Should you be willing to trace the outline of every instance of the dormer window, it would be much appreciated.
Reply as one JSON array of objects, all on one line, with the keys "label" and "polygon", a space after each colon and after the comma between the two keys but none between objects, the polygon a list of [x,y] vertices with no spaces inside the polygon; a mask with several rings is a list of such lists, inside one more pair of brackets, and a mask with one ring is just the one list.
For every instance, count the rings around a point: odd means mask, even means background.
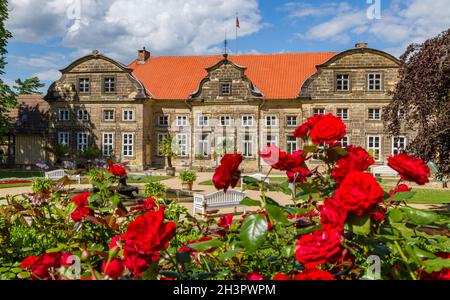
[{"label": "dormer window", "polygon": [[104,92],[107,93],[115,93],[116,89],[115,77],[107,77],[105,78],[104,79]]},{"label": "dormer window", "polygon": [[368,76],[368,91],[382,91],[382,74],[380,73],[369,73]]},{"label": "dormer window", "polygon": [[80,78],[79,81],[79,93],[84,94],[90,93],[90,79],[88,78]]},{"label": "dormer window", "polygon": [[231,83],[221,83],[220,86],[220,95],[224,96],[228,96],[231,95]]},{"label": "dormer window", "polygon": [[340,74],[336,75],[336,90],[339,91],[349,91],[350,89],[350,76],[347,74]]}]

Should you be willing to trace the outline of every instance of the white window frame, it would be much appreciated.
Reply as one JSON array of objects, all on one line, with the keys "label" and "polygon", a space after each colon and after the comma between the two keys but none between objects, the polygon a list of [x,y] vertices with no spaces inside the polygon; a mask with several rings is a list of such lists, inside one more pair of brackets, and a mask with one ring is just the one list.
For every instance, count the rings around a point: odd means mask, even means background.
[{"label": "white window frame", "polygon": [[169,125],[169,116],[165,115],[159,115],[158,118],[158,126],[161,127],[168,127]]},{"label": "white window frame", "polygon": [[348,121],[349,119],[349,109],[347,108],[337,108],[336,111],[336,116],[340,118],[344,121]]},{"label": "white window frame", "polygon": [[[325,108],[313,108],[313,116],[322,115],[326,114],[325,113]],[[319,110],[323,111],[321,112],[323,113],[317,113],[315,112]]]},{"label": "white window frame", "polygon": [[225,127],[230,127],[231,125],[231,116],[229,115],[223,115],[219,117],[219,122],[220,126]]},{"label": "white window frame", "polygon": [[87,109],[81,108],[77,110],[77,120],[82,122],[86,122],[89,121],[89,111]]},{"label": "white window frame", "polygon": [[[123,109],[122,116],[122,121],[127,122],[131,122],[135,121],[135,109],[127,108],[125,109]],[[130,116],[130,112],[131,114],[131,119]]]},{"label": "white window frame", "polygon": [[[343,148],[344,148],[350,145],[350,137],[347,135],[345,136],[340,140],[337,142],[340,142],[342,147]],[[346,144],[348,145],[345,145],[344,140],[345,139],[346,139]]]},{"label": "white window frame", "polygon": [[[292,154],[299,149],[298,140],[295,136],[291,135],[287,135],[286,138],[286,149],[287,153]],[[295,145],[295,150],[291,148],[289,148],[293,146],[291,145]],[[288,139],[291,138],[295,138],[295,141],[291,140]]]},{"label": "white window frame", "polygon": [[186,116],[177,116],[176,119],[176,126],[179,127],[186,127],[188,120],[187,122],[188,117]]},{"label": "white window frame", "polygon": [[[232,95],[232,86],[231,82],[224,82],[220,83],[220,95],[223,96],[228,96]],[[224,91],[224,87],[227,86],[227,91]]]},{"label": "white window frame", "polygon": [[198,127],[208,127],[209,125],[209,117],[206,115],[198,115],[197,119],[197,123]]},{"label": "white window frame", "polygon": [[[114,122],[115,120],[115,110],[113,109],[103,109],[102,112],[102,118],[104,122]],[[112,116],[112,119],[108,119],[107,116]],[[112,112],[112,115],[107,114],[107,112]]]},{"label": "white window frame", "polygon": [[117,86],[116,85],[116,78],[114,77],[104,77],[103,82],[103,90],[105,94],[114,94],[116,91]]},{"label": "white window frame", "polygon": [[89,94],[90,92],[90,78],[84,77],[86,78],[79,78],[79,93],[82,94]]},{"label": "white window frame", "polygon": [[113,132],[103,132],[102,135],[102,156],[106,157],[110,157],[113,155],[114,151],[115,133]]},{"label": "white window frame", "polygon": [[169,136],[169,134],[167,133],[163,133],[159,132],[161,133],[157,133],[157,155],[158,157],[162,157],[164,156],[160,151],[161,144],[163,139]]},{"label": "white window frame", "polygon": [[[134,157],[134,147],[135,133],[127,132],[126,133],[122,133],[122,156],[125,157]],[[129,143],[130,141],[130,135],[131,137],[131,143]]]},{"label": "white window frame", "polygon": [[245,127],[253,127],[254,125],[254,116],[252,115],[243,115],[241,116],[242,126]]},{"label": "white window frame", "polygon": [[[383,91],[383,73],[377,72],[373,72],[375,73],[368,73],[367,76],[367,90],[371,92],[376,91],[374,92]],[[379,82],[379,89],[376,88],[377,82],[378,80]],[[375,78],[378,76],[379,76],[379,78]],[[370,77],[372,76],[373,78]]]},{"label": "white window frame", "polygon": [[[367,138],[367,150],[370,154],[370,150],[374,150],[372,152],[372,155],[376,162],[381,162],[382,160],[382,135],[368,135]],[[370,146],[371,142],[370,141],[371,138],[378,138],[379,145],[378,147],[372,146]],[[378,150],[378,157],[377,159],[377,155],[376,150]],[[375,140],[372,142],[375,143]]]},{"label": "white window frame", "polygon": [[[198,139],[197,148],[197,153],[198,155],[202,155],[208,157],[210,154],[210,147],[209,145],[210,135],[205,133],[200,135],[199,134],[200,138]],[[205,140],[204,138],[205,135]]]},{"label": "white window frame", "polygon": [[[289,127],[294,127],[298,126],[298,116],[291,115],[287,115],[289,116],[286,116],[286,126]],[[290,122],[290,118],[294,118],[295,122],[294,123]]]},{"label": "white window frame", "polygon": [[[406,136],[402,135],[398,136],[396,136],[392,137],[391,154],[393,155],[401,153],[399,150],[399,149],[406,150],[408,145],[408,138]],[[404,139],[403,144],[404,142],[404,148],[399,148],[397,144],[397,147],[395,147],[395,140],[399,138]],[[397,153],[395,153],[396,151],[397,149]]]},{"label": "white window frame", "polygon": [[[188,157],[189,155],[188,148],[189,150],[189,137],[187,133],[179,133],[177,134],[176,135],[177,153],[178,156],[183,157]],[[184,144],[179,143],[182,141],[186,141],[185,142]]]},{"label": "white window frame", "polygon": [[59,145],[63,145],[67,146],[70,145],[70,133],[68,132],[58,132],[58,143]]},{"label": "white window frame", "polygon": [[[243,135],[242,144],[242,153],[244,157],[249,158],[253,158],[255,154],[254,149],[254,142],[253,135],[249,134],[245,134]],[[249,137],[248,139],[246,138]]]},{"label": "white window frame", "polygon": [[265,127],[277,127],[278,125],[278,117],[275,115],[267,115],[265,118]]},{"label": "white window frame", "polygon": [[[380,108],[368,108],[368,120],[375,121],[380,121],[381,119],[382,113],[382,109]],[[378,110],[378,119],[377,117],[376,110]],[[371,115],[371,110],[373,110],[373,112]]]},{"label": "white window frame", "polygon": [[[265,146],[267,146],[274,145],[278,147],[279,143],[279,139],[278,135],[271,133],[266,133],[265,136]],[[275,137],[275,140],[271,140],[271,141],[275,141],[275,143],[271,143],[269,144],[268,136]]]},{"label": "white window frame", "polygon": [[77,132],[77,137],[76,135],[77,141],[77,150],[80,151],[85,151],[89,146],[89,135],[91,135],[87,132]]},{"label": "white window frame", "polygon": [[[336,74],[336,91],[341,92],[346,92],[350,91],[350,75],[348,74]],[[340,88],[339,89],[339,84],[342,87]],[[344,78],[345,75],[348,78]],[[345,89],[344,87],[346,86],[347,88]]]},{"label": "white window frame", "polygon": [[[58,120],[61,121],[70,121],[70,113],[69,109],[65,108],[61,109],[59,109],[58,112]],[[64,115],[61,114],[64,113]]]}]

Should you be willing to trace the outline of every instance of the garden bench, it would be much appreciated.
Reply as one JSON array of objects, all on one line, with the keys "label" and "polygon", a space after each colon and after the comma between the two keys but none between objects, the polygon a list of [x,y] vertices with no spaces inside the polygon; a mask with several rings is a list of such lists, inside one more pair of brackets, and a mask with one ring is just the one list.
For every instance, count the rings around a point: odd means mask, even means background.
[{"label": "garden bench", "polygon": [[384,177],[382,176],[391,177],[397,177],[399,173],[390,167],[385,165],[385,166],[374,167],[372,170],[372,174],[376,177]]},{"label": "garden bench", "polygon": [[[217,210],[223,208],[234,207],[236,214],[237,207],[241,205],[241,201],[246,197],[246,193],[240,191],[234,190],[228,190],[226,193],[222,190],[208,195],[194,194],[193,216],[196,216],[196,211],[200,211],[202,216],[205,216],[207,212]],[[246,213],[246,207],[243,208],[244,213]]]},{"label": "garden bench", "polygon": [[53,180],[59,180],[65,177],[66,176],[71,180],[76,180],[79,185],[81,181],[80,175],[68,175],[65,170],[61,169],[60,169],[52,171],[46,172],[45,173],[45,178],[47,178]]}]

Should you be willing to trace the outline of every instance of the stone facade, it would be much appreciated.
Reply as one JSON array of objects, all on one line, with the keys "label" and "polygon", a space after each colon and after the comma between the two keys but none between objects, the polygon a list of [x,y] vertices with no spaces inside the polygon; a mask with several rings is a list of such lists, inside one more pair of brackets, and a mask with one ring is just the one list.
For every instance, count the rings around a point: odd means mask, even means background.
[{"label": "stone facade", "polygon": [[[282,149],[292,151],[300,148],[300,143],[292,134],[294,129],[315,113],[327,113],[340,114],[348,126],[348,143],[360,145],[370,149],[376,155],[378,164],[382,164],[393,151],[393,138],[385,135],[381,119],[382,109],[391,99],[390,93],[395,87],[398,74],[399,61],[387,53],[368,48],[355,48],[338,54],[317,67],[317,71],[299,89],[299,97],[291,99],[268,99],[254,85],[246,73],[246,67],[237,65],[226,56],[214,65],[206,69],[208,75],[198,83],[198,88],[186,99],[154,99],[133,74],[131,69],[97,53],[78,60],[62,71],[62,78],[53,84],[47,97],[51,105],[51,124],[50,129],[53,142],[61,142],[60,132],[70,132],[70,145],[78,147],[77,132],[89,132],[90,142],[104,150],[104,133],[113,133],[113,158],[118,161],[128,161],[130,168],[140,170],[150,167],[165,167],[165,158],[158,154],[159,142],[167,134],[174,136],[177,143],[178,158],[173,161],[175,166],[185,168],[214,168],[223,153],[237,151],[247,156],[243,164],[244,171],[255,171],[265,167],[257,152],[268,144],[275,143]],[[124,155],[124,134],[133,134],[132,155]],[[115,93],[105,93],[105,81],[114,77]],[[80,93],[81,80],[89,78],[89,93]],[[89,117],[85,122],[78,120],[80,108],[87,110]],[[70,120],[61,120],[60,111],[66,109],[70,111]],[[413,136],[413,132],[405,132],[400,147]],[[132,110],[134,118],[128,121],[124,119],[125,110]],[[113,112],[114,119],[105,122],[105,110]],[[142,63],[150,56],[145,54]]]}]

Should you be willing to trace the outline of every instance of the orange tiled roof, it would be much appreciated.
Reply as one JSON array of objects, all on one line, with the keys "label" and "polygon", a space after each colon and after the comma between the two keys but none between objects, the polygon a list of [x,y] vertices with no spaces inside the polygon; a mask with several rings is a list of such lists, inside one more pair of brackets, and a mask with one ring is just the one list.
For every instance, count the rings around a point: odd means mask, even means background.
[{"label": "orange tiled roof", "polygon": [[[229,56],[229,60],[241,66],[247,67],[245,74],[264,95],[267,99],[293,99],[297,96],[304,81],[316,72],[316,65],[324,63],[337,53],[333,52],[324,52],[322,53],[301,53],[279,54],[245,55]],[[156,99],[186,99],[198,89],[201,80],[208,75],[205,69],[214,65],[224,58],[220,55],[215,56],[170,56],[152,57],[144,64],[138,64],[134,60],[129,66],[133,71],[134,76],[143,83],[149,93]]]}]

